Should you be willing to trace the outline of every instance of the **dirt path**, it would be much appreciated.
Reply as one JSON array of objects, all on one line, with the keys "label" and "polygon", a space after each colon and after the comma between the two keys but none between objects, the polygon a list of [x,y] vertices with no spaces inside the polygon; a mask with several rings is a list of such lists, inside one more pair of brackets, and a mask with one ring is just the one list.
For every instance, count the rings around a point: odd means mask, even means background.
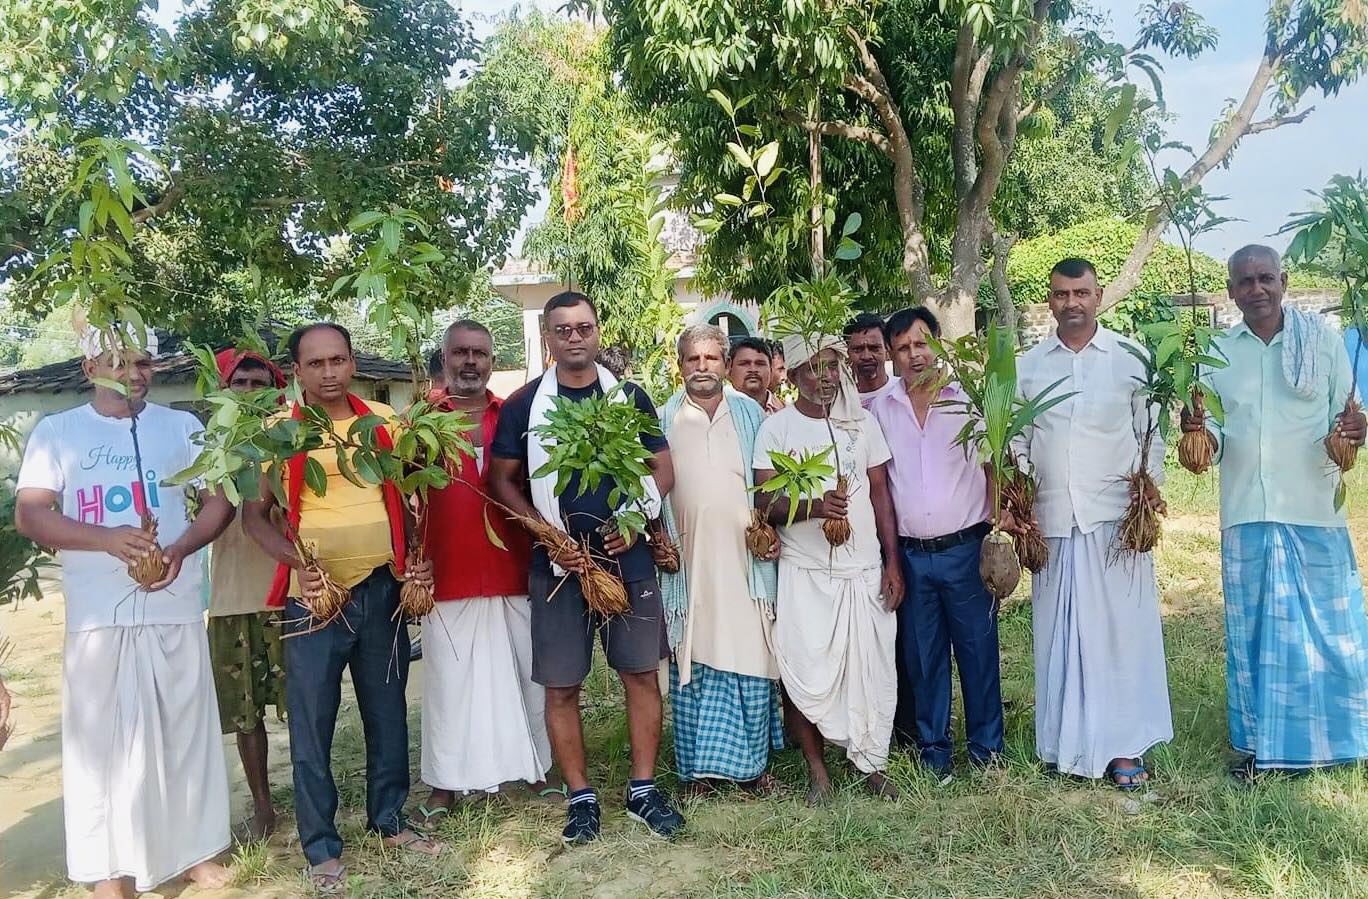
[{"label": "dirt path", "polygon": [[[15,733],[0,755],[0,887],[0,896],[31,897],[85,896],[89,892],[66,881],[62,801],[60,732],[61,720],[61,679],[64,607],[59,594],[54,593],[43,601],[0,612],[0,631],[15,643],[15,650],[7,665],[6,683],[14,698]],[[224,743],[231,785],[234,821],[242,820],[251,806],[232,738],[225,738]],[[283,724],[270,721],[273,783],[289,784],[288,743]],[[192,895],[212,899],[285,894],[255,887],[249,889],[193,890]],[[174,896],[189,888],[184,884],[168,884],[147,896]],[[285,858],[292,833],[276,837],[272,849]]]}]

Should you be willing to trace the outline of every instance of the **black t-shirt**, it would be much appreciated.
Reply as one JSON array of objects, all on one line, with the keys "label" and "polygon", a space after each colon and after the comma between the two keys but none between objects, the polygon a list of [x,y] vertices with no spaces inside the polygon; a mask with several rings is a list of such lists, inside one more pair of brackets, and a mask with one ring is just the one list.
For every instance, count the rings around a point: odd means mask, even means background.
[{"label": "black t-shirt", "polygon": [[[574,474],[560,498],[560,506],[567,533],[577,538],[588,537],[591,550],[611,572],[611,560],[606,554],[597,528],[613,513],[606,500],[613,486],[611,479],[604,479],[596,490],[579,496],[579,474]],[[541,381],[540,377],[525,385],[506,400],[501,409],[490,451],[494,457],[520,461],[527,468],[527,446],[531,406]],[[628,552],[617,558],[623,580],[628,582],[646,579],[655,576],[654,563],[644,540],[638,539]],[[634,383],[624,382],[624,390],[639,410],[654,419],[658,418],[654,405],[645,391]],[[558,395],[574,401],[602,395],[602,388],[597,380],[589,387],[575,388],[558,383]],[[532,565],[538,572],[549,573],[550,565],[546,550],[538,543],[533,551]],[[668,447],[664,436],[643,434],[639,436],[643,445],[652,454]]]}]

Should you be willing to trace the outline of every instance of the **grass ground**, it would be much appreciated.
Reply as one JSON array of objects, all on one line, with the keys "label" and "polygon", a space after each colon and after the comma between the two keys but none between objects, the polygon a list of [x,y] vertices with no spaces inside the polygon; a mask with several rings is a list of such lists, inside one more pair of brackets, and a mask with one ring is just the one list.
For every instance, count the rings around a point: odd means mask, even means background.
[{"label": "grass ground", "polygon": [[[626,741],[619,689],[609,672],[597,666],[588,683],[585,718],[593,778],[605,800],[605,839],[590,847],[567,851],[558,844],[563,811],[516,794],[458,808],[439,831],[455,850],[436,862],[385,851],[361,832],[359,812],[364,800],[364,756],[354,707],[344,713],[334,757],[342,799],[352,895],[376,897],[752,897],[1293,897],[1368,897],[1368,771],[1355,767],[1241,789],[1228,782],[1216,483],[1174,471],[1165,490],[1171,509],[1158,561],[1176,738],[1149,756],[1157,784],[1140,796],[1045,774],[1034,758],[1030,607],[1023,594],[1005,608],[1000,621],[1008,748],[1003,768],[978,774],[965,771],[944,787],[896,753],[891,770],[906,797],[892,806],[868,799],[846,773],[839,798],[826,810],[802,806],[803,768],[795,751],[777,754],[773,770],[791,789],[780,799],[760,801],[736,795],[685,803],[688,833],[673,843],[657,842],[622,816],[619,799],[626,777]],[[271,844],[242,849],[236,855],[239,895],[308,895],[299,874],[301,860],[288,826]],[[1355,481],[1350,499],[1351,525],[1361,555],[1368,545],[1368,483]],[[79,889],[39,883],[25,896],[77,896]],[[410,687],[415,772],[420,693]],[[33,685],[33,661],[18,657],[10,663],[29,676],[17,686]],[[289,807],[288,779],[281,768],[278,799]],[[667,769],[671,759],[667,733],[660,759]]]}]

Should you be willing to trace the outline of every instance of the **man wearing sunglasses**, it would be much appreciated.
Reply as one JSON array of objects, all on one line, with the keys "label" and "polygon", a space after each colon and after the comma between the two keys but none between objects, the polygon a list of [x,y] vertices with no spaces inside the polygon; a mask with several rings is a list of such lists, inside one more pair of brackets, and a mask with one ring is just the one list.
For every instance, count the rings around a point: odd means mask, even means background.
[{"label": "man wearing sunglasses", "polygon": [[[529,431],[543,420],[555,396],[577,401],[612,391],[619,383],[611,372],[595,362],[601,345],[596,309],[589,297],[568,291],[549,299],[544,311],[545,339],[554,363],[544,374],[510,396],[501,409],[493,441],[487,482],[492,496],[518,515],[545,519],[588,547],[588,552],[611,573],[620,576],[626,587],[631,609],[608,620],[588,611],[575,574],[585,569],[588,559],[582,551],[550,557],[546,548],[537,544],[532,558],[529,589],[532,617],[532,679],[546,687],[546,719],[554,757],[571,792],[564,843],[579,844],[597,839],[600,829],[599,803],[587,777],[580,711],[580,686],[590,670],[594,635],[598,631],[609,664],[618,672],[625,690],[631,748],[631,771],[626,802],[628,815],[662,836],[672,836],[685,822],[655,788],[653,775],[661,728],[662,710],[657,674],[660,661],[667,656],[662,601],[652,556],[642,540],[628,545],[615,533],[605,539],[598,527],[616,511],[607,501],[614,484],[606,477],[596,490],[581,492],[577,474],[556,498],[550,488],[554,474],[543,481],[528,479],[546,460],[550,449]],[[652,454],[653,490],[663,497],[672,487],[674,472],[665,438],[642,433],[640,440]],[[659,418],[648,395],[637,385],[625,381],[622,397],[652,419]]]}]

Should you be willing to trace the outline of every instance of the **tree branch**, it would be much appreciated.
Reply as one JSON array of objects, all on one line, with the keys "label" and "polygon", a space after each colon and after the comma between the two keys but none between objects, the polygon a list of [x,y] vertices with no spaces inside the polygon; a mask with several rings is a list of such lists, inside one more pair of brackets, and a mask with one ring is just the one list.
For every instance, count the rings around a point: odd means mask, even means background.
[{"label": "tree branch", "polygon": [[893,177],[894,194],[903,240],[902,268],[908,277],[914,298],[923,303],[933,292],[928,243],[922,228],[926,204],[925,186],[918,171],[905,125],[880,67],[864,38],[854,28],[846,30],[856,50],[862,72],[849,72],[842,86],[871,105],[884,129],[894,170]]},{"label": "tree branch", "polygon": [[1273,130],[1283,126],[1302,123],[1309,115],[1315,111],[1315,107],[1311,106],[1299,113],[1295,114],[1274,117],[1256,122],[1251,123],[1246,130],[1246,135],[1251,135]]},{"label": "tree branch", "polygon": [[170,211],[180,200],[184,196],[185,188],[182,181],[173,178],[160,199],[155,203],[132,212],[130,217],[134,223],[142,223]]},{"label": "tree branch", "polygon": [[830,136],[842,137],[847,139],[872,145],[891,159],[893,154],[892,147],[887,135],[873,128],[840,120],[828,120],[816,122],[792,111],[785,111],[781,117],[807,132]]}]

